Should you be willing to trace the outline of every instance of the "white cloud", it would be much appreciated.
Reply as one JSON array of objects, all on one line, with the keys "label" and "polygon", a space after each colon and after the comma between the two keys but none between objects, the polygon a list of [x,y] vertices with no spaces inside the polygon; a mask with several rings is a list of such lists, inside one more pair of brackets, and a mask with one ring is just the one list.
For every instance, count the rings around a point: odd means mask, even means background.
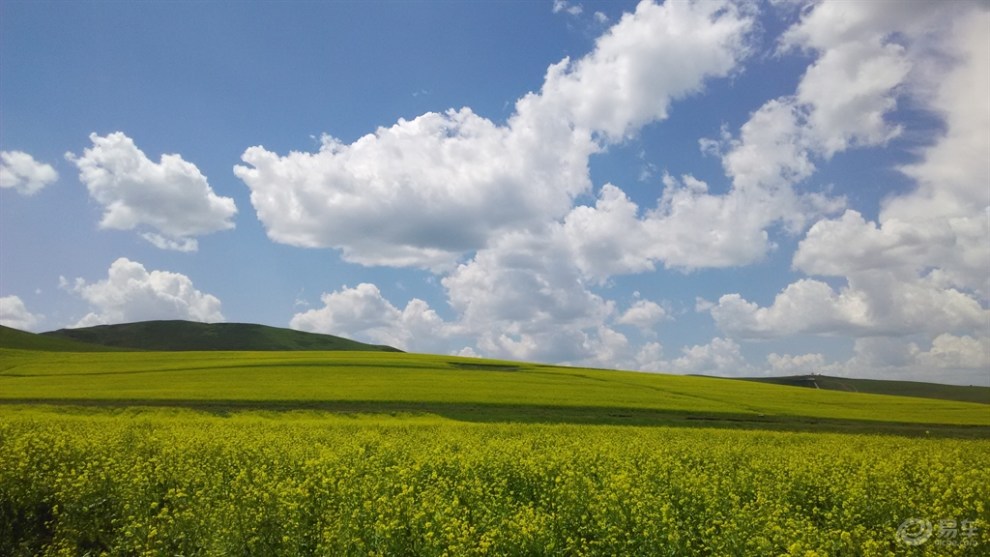
[{"label": "white cloud", "polygon": [[757,188],[733,191],[724,195],[709,193],[707,184],[689,175],[677,179],[668,175],[664,177],[665,188],[655,207],[645,213],[618,188],[609,184],[603,187],[594,207],[577,206],[564,218],[563,229],[576,255],[577,263],[586,275],[600,282],[615,274],[636,273],[652,270],[658,262],[669,268],[715,268],[745,265],[759,260],[775,246],[766,229],[771,223],[816,215],[830,214],[842,206],[842,202],[815,195],[795,196],[791,191],[770,192]]},{"label": "white cloud", "polygon": [[[901,170],[916,182],[914,189],[884,199],[876,222],[850,209],[839,217],[820,221],[810,228],[793,256],[793,269],[809,274],[834,277],[833,285],[806,277],[784,288],[771,304],[763,308],[735,293],[724,296],[709,310],[721,330],[742,337],[781,336],[799,332],[856,337],[854,356],[847,362],[830,365],[839,374],[986,383],[990,287],[990,189],[990,162],[985,155],[990,149],[990,55],[985,30],[990,24],[990,11],[972,4],[953,3],[945,9],[954,18],[951,25],[933,24],[931,10],[912,16],[907,9],[892,19],[878,18],[854,25],[854,38],[896,26],[909,35],[924,36],[926,49],[940,52],[949,63],[910,78],[908,82],[945,121],[946,131],[935,143],[921,151],[918,161]],[[882,141],[881,136],[855,131],[851,141]],[[824,24],[808,36],[847,32]],[[858,3],[853,12],[871,3]],[[906,52],[916,54],[909,43]]]},{"label": "white cloud", "polygon": [[616,321],[618,324],[631,325],[641,329],[647,330],[663,320],[668,318],[667,313],[659,304],[648,300],[636,300]]},{"label": "white cloud", "polygon": [[745,38],[754,22],[733,4],[672,2],[659,6],[645,1],[602,36],[591,53],[578,61],[566,59],[549,67],[541,91],[521,97],[506,125],[499,125],[466,109],[428,114],[378,130],[348,145],[326,136],[319,152],[278,155],[259,146],[246,149],[235,172],[251,190],[251,200],[271,239],[295,246],[340,248],[346,260],[369,265],[416,266],[440,270],[450,269],[463,255],[488,246],[493,239],[511,230],[537,230],[567,214],[576,196],[589,191],[588,160],[607,143],[624,140],[644,125],[666,117],[670,102],[701,90],[707,78],[729,75],[746,52]]},{"label": "white cloud", "polygon": [[78,277],[72,284],[62,279],[62,287],[77,294],[93,307],[92,311],[72,326],[83,327],[105,324],[151,320],[178,319],[205,322],[223,321],[220,299],[197,290],[190,279],[183,274],[156,270],[149,271],[140,263],[119,257],[108,269],[108,278],[90,283]]},{"label": "white cloud", "polygon": [[440,268],[451,265],[461,254],[484,246],[492,235],[503,230],[531,227],[567,210],[573,197],[588,188],[587,157],[595,149],[589,138],[566,129],[566,124],[546,123],[547,129],[500,127],[466,109],[439,114],[431,113],[384,128],[347,146],[327,137],[318,153],[294,153],[281,157],[260,147],[249,148],[241,158],[252,167],[237,166],[234,171],[252,190],[251,199],[272,240],[303,247],[340,247],[347,260],[370,265],[417,266]]},{"label": "white cloud", "polygon": [[570,15],[575,16],[579,15],[584,12],[581,4],[572,4],[566,0],[554,0],[552,8],[553,13],[565,12]]},{"label": "white cloud", "polygon": [[330,334],[388,345],[405,350],[416,349],[425,351],[441,345],[441,341],[449,339],[454,332],[453,328],[442,320],[434,310],[423,300],[413,298],[402,311],[383,297],[377,286],[369,283],[362,283],[354,288],[344,287],[340,290],[322,295],[323,307],[298,313],[290,320],[290,327],[300,330]]},{"label": "white cloud", "polygon": [[[850,148],[884,145],[901,130],[886,119],[896,108],[899,95],[923,89],[911,72],[933,59],[931,29],[939,30],[947,14],[959,14],[955,8],[942,12],[928,7],[913,14],[892,3],[819,3],[785,34],[781,49],[806,48],[816,55],[793,95],[770,100],[752,114],[735,139],[725,130],[719,140],[701,140],[704,151],[721,156],[726,175],[733,181],[728,194],[710,194],[707,185],[689,176],[664,178],[665,189],[655,208],[643,213],[614,186],[605,186],[595,207],[577,207],[565,218],[584,271],[599,280],[616,273],[635,273],[653,269],[657,263],[676,268],[728,267],[755,263],[777,247],[767,231],[779,223],[789,234],[798,234],[823,216],[833,215],[846,207],[846,200],[818,192],[797,193],[793,187],[813,175],[818,162]],[[634,93],[627,99],[610,98],[610,105],[629,107],[629,114],[600,129],[611,139],[629,134],[623,126],[663,114],[664,106],[639,104]],[[580,122],[585,114],[597,113],[574,99],[571,119]],[[558,96],[565,97],[568,90],[582,91],[583,83],[571,80]],[[608,123],[610,117],[599,114],[593,118]],[[986,160],[970,148],[974,161]],[[554,85],[550,76],[545,91]],[[960,82],[960,90],[973,90]],[[687,3],[667,3],[673,8]],[[614,233],[603,240],[602,232]],[[605,77],[596,83],[611,83]],[[598,75],[590,69],[583,74]]]},{"label": "white cloud", "polygon": [[86,185],[91,196],[105,208],[100,224],[102,228],[123,230],[152,229],[141,236],[157,247],[182,251],[196,251],[197,241],[192,237],[235,227],[231,219],[237,213],[233,199],[216,195],[199,169],[194,165],[173,154],[162,155],[159,163],[154,163],[136,146],[132,139],[119,131],[102,137],[94,133],[89,135],[94,147],[85,149],[82,157],[69,153],[65,157],[79,168],[81,181]]},{"label": "white cloud", "polygon": [[726,2],[669,2],[659,5],[644,0],[637,7],[635,13],[626,14],[597,40],[594,51],[576,61],[566,59],[549,67],[540,97],[528,99],[575,126],[598,133],[613,142],[629,137],[645,124],[665,119],[671,102],[700,91],[706,78],[728,76],[748,53],[747,38],[754,21],[735,4]]},{"label": "white cloud", "polygon": [[990,319],[990,311],[984,309],[978,301],[957,290],[943,288],[933,281],[922,279],[911,281],[887,272],[880,271],[849,277],[849,285],[836,291],[826,283],[812,279],[802,279],[786,287],[769,307],[760,307],[736,294],[725,294],[710,311],[720,330],[744,337],[777,337],[800,333],[854,335],[906,335],[921,332],[964,331],[986,326]]},{"label": "white cloud", "polygon": [[685,267],[753,264],[775,247],[765,230],[780,222],[791,235],[802,232],[809,223],[845,208],[845,200],[818,193],[797,194],[792,187],[813,175],[818,161],[850,148],[883,145],[902,131],[886,119],[897,107],[897,98],[907,89],[912,70],[933,55],[925,50],[930,40],[927,33],[943,16],[929,6],[915,12],[893,3],[875,2],[823,2],[816,4],[782,38],[781,51],[799,47],[813,52],[817,57],[804,74],[794,94],[766,101],[741,128],[737,139],[724,130],[720,140],[702,139],[703,151],[721,156],[726,175],[732,179],[732,190],[722,197],[703,194],[682,197],[678,210],[689,217],[682,220],[668,219],[666,226],[691,238],[700,238],[699,222],[708,225],[708,237],[733,239],[726,249],[700,250],[697,242],[678,242],[695,261],[668,255],[666,264]]},{"label": "white cloud", "polygon": [[33,195],[45,187],[55,182],[58,178],[58,172],[50,165],[36,161],[30,154],[20,151],[1,151],[0,156],[0,188],[11,188],[24,195]]},{"label": "white cloud", "polygon": [[613,312],[613,305],[587,289],[564,244],[558,235],[548,232],[540,234],[514,232],[497,239],[492,247],[479,251],[471,261],[461,265],[442,280],[452,307],[460,317],[461,326],[479,338],[478,347],[488,355],[518,359],[550,361],[576,361],[592,356],[590,344],[599,329]]},{"label": "white cloud", "polygon": [[821,372],[825,364],[825,356],[819,353],[812,353],[797,355],[771,353],[767,357],[767,362],[770,366],[768,375],[775,376],[780,376],[801,375]]},{"label": "white cloud", "polygon": [[917,364],[923,368],[943,370],[950,369],[965,369],[983,372],[984,376],[990,375],[990,336],[985,336],[978,338],[966,335],[962,336],[956,336],[949,334],[941,334],[934,339],[929,350],[925,351],[920,350],[915,346],[913,351]]},{"label": "white cloud", "polygon": [[43,315],[31,313],[26,307],[22,300],[17,296],[11,295],[9,296],[0,297],[0,324],[9,327],[26,331],[33,331],[41,322],[44,316]]},{"label": "white cloud", "polygon": [[728,376],[745,376],[751,371],[746,364],[739,345],[732,339],[715,337],[708,344],[683,347],[681,356],[665,364],[667,368],[677,373],[688,374],[708,374]]},{"label": "white cloud", "polygon": [[904,339],[877,337],[856,339],[854,346],[854,355],[846,361],[828,365],[824,370],[827,374],[852,377],[933,382],[990,387],[990,337],[985,331],[977,336],[965,335],[939,334],[931,342],[923,343]]}]

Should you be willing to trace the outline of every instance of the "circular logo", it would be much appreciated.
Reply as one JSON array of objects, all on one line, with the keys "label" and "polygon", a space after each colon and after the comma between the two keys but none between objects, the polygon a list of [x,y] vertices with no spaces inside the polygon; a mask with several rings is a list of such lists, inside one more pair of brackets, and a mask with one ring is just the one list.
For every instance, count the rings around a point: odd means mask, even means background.
[{"label": "circular logo", "polygon": [[910,546],[918,546],[923,544],[929,540],[933,533],[933,526],[931,521],[918,518],[910,518],[901,523],[897,531],[897,537],[903,543]]}]

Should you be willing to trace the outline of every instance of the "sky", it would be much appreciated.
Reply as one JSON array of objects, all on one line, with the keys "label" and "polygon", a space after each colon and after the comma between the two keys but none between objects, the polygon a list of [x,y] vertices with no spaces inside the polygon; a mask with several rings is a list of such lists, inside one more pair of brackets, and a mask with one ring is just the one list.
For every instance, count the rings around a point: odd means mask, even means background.
[{"label": "sky", "polygon": [[990,3],[984,1],[916,2],[750,1],[315,2],[57,2],[4,0],[0,13],[0,324],[33,331],[155,319],[248,322],[344,336],[416,351],[673,373],[751,376],[821,373],[843,376],[990,385]]}]

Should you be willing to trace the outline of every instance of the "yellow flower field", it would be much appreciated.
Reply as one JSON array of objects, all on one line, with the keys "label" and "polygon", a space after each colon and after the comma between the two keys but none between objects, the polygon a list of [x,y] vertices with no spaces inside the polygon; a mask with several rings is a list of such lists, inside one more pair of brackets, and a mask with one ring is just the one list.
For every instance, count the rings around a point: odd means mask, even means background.
[{"label": "yellow flower field", "polygon": [[12,407],[0,409],[0,555],[317,555],[340,556],[409,555],[830,555],[985,555],[990,542],[990,445],[987,441],[836,434],[619,426],[462,423],[429,416],[343,416],[311,412],[210,414],[172,409],[83,410]]}]

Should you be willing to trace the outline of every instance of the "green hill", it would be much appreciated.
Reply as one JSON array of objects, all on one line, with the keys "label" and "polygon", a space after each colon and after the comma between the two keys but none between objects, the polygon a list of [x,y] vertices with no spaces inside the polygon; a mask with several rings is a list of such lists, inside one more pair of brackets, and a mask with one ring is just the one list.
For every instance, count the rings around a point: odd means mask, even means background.
[{"label": "green hill", "polygon": [[367,344],[331,335],[318,334],[254,324],[232,323],[216,323],[212,324],[175,320],[165,321],[151,321],[59,330],[40,334],[46,338],[68,340],[109,347],[156,351],[333,351],[341,350],[358,351],[399,352],[393,347]]},{"label": "green hill", "polygon": [[587,369],[421,354],[334,351],[254,352],[132,352],[78,354],[0,349],[0,402],[10,404],[38,404],[120,406],[181,406],[223,412],[245,409],[268,410],[320,410],[348,413],[393,413],[434,414],[465,421],[604,423],[842,431],[979,436],[990,435],[990,415],[985,404],[812,389],[713,378]]},{"label": "green hill", "polygon": [[13,328],[0,325],[0,348],[23,350],[28,350],[58,352],[97,352],[116,351],[122,349],[86,343],[69,338],[42,335],[23,331]]},{"label": "green hill", "polygon": [[922,382],[842,378],[820,375],[800,375],[794,376],[759,378],[748,378],[744,380],[780,385],[795,386],[816,389],[929,398],[990,404],[990,387],[948,385]]}]

